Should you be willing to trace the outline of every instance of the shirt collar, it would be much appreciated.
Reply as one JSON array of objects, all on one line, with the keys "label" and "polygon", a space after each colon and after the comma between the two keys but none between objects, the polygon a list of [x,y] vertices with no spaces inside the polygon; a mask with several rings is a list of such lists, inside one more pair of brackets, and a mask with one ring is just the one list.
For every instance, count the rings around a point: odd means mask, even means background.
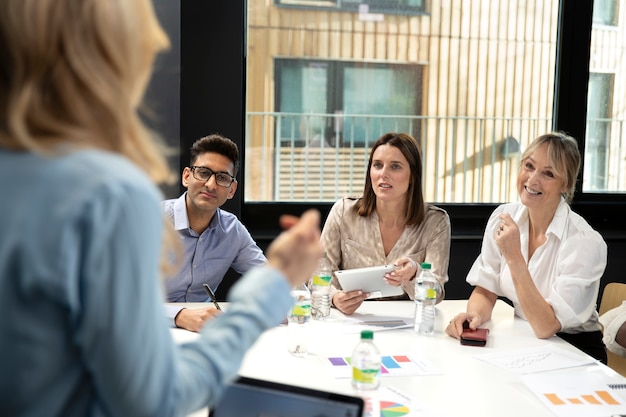
[{"label": "shirt collar", "polygon": [[186,205],[185,201],[187,193],[188,192],[184,192],[174,203],[173,209],[174,213],[174,226],[175,230],[185,230],[189,229],[189,222],[186,209]]},{"label": "shirt collar", "polygon": [[[561,196],[559,204],[553,218],[546,231],[546,235],[552,234],[561,240],[565,232],[565,230],[570,208],[566,201]],[[528,226],[528,208],[522,204],[522,210],[517,212],[512,216],[514,221],[517,223],[520,228]]]},{"label": "shirt collar", "polygon": [[570,209],[569,205],[566,203],[563,197],[561,197],[559,205],[550,224],[548,228],[547,233],[551,233],[561,240],[564,235],[566,227],[568,217]]},{"label": "shirt collar", "polygon": [[[187,230],[190,228],[189,224],[189,220],[187,215],[186,202],[186,198],[187,192],[184,192],[174,203],[174,227],[176,231],[183,230]],[[221,212],[222,210],[218,208],[209,225],[205,231],[214,228],[219,227],[221,231],[225,231],[223,216]]]}]

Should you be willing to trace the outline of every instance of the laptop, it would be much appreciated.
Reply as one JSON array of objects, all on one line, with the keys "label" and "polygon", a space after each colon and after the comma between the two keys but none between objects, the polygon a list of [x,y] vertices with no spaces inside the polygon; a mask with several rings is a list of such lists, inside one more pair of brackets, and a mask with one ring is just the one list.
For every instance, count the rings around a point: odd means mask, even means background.
[{"label": "laptop", "polygon": [[335,271],[335,276],[344,291],[362,290],[364,292],[370,293],[369,299],[401,295],[405,292],[401,286],[396,287],[388,285],[383,278],[385,274],[394,270],[394,265],[377,266],[342,270]]},{"label": "laptop", "polygon": [[223,396],[219,402],[209,413],[209,417],[362,417],[365,402],[362,398],[262,380],[245,377],[240,377],[227,386]]}]

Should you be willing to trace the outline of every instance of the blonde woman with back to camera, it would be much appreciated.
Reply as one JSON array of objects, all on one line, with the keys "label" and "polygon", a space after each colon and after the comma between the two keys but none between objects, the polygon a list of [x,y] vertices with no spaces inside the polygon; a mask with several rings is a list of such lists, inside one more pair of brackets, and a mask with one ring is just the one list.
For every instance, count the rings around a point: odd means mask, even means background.
[{"label": "blonde woman with back to camera", "polygon": [[572,211],[570,206],[580,165],[580,155],[576,140],[564,133],[556,132],[542,135],[532,141],[522,155],[517,180],[517,190],[521,201],[499,206],[490,216],[485,230],[481,252],[467,275],[466,281],[475,287],[468,301],[466,312],[458,314],[448,325],[446,331],[451,337],[460,338],[464,321],[468,322],[470,328],[475,329],[490,320],[494,305],[499,295],[512,301],[517,316],[528,321],[536,337],[544,339],[557,335],[597,359],[607,363],[596,305],[600,282],[607,260],[607,248],[602,236],[579,215]]},{"label": "blonde woman with back to camera", "polygon": [[267,249],[268,266],[252,269],[230,290],[228,311],[206,325],[197,341],[176,347],[164,318],[160,255],[175,243],[176,234],[161,215],[161,196],[155,184],[171,177],[160,147],[143,126],[137,113],[156,53],[169,43],[156,20],[150,0],[0,0],[0,261],[0,353],[3,363],[0,375],[0,416],[181,416],[217,402],[227,381],[235,377],[245,352],[263,331],[282,322],[292,303],[289,287],[307,280],[322,253],[319,238],[319,212],[306,212],[300,220],[284,216],[282,225],[287,228]]}]

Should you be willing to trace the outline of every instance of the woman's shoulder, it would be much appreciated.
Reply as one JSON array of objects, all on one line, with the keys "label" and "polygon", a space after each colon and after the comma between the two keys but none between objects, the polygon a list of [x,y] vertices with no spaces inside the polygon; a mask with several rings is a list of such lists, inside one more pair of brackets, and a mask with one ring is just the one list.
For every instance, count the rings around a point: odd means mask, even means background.
[{"label": "woman's shoulder", "polygon": [[155,188],[153,182],[148,178],[146,174],[128,159],[118,154],[96,150],[86,150],[84,151],[77,151],[60,158],[59,165],[59,172],[66,175],[71,175],[78,179],[80,183],[91,186],[96,185],[107,185],[111,186],[118,185],[122,187],[143,188],[147,188],[151,189]]},{"label": "woman's shoulder", "polygon": [[586,219],[579,214],[573,211],[569,205],[567,205],[567,222],[568,232],[569,236],[579,236],[577,237],[584,240],[593,239],[604,242],[602,235],[590,225]]},{"label": "woman's shoulder", "polygon": [[115,153],[96,150],[80,150],[49,158],[44,157],[40,160],[42,172],[41,185],[49,190],[53,199],[57,198],[70,204],[77,205],[95,200],[116,197],[123,199],[135,194],[140,194],[144,197],[148,196],[158,202],[161,200],[161,193],[147,175],[129,160]]},{"label": "woman's shoulder", "polygon": [[450,217],[449,216],[446,210],[430,203],[426,203],[425,205],[426,209],[426,216],[446,217]]},{"label": "woman's shoulder", "polygon": [[447,211],[437,206],[427,203],[425,206],[425,215],[424,219],[422,223],[422,227],[439,229],[444,228],[451,229],[450,219]]},{"label": "woman's shoulder", "polygon": [[332,211],[339,211],[344,212],[348,211],[353,210],[358,203],[362,198],[359,196],[345,196],[336,201],[335,202],[332,207]]}]

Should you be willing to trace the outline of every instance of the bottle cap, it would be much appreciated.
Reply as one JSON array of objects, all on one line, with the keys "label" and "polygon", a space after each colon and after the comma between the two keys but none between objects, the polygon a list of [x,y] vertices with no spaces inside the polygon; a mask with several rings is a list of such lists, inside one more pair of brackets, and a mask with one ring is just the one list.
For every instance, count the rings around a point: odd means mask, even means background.
[{"label": "bottle cap", "polygon": [[429,269],[427,270],[431,269],[431,264],[429,263],[424,262],[421,264],[421,268],[424,269]]},{"label": "bottle cap", "polygon": [[361,333],[361,339],[373,339],[373,331],[369,330],[362,330]]}]

